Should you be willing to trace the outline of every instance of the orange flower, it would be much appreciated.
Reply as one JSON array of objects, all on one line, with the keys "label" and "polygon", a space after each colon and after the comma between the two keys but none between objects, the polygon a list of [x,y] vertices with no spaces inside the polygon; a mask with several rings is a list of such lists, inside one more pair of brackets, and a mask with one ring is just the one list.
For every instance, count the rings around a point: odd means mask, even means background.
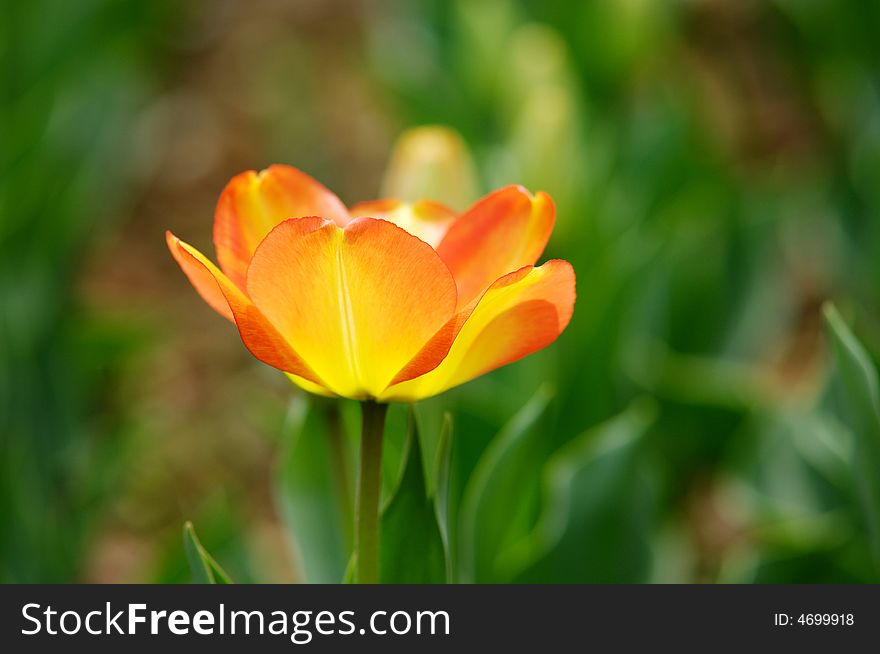
[{"label": "orange flower", "polygon": [[219,269],[200,252],[167,232],[169,250],[206,303],[237,326],[244,344],[256,358],[287,373],[296,384],[311,392],[363,400],[412,401],[431,396],[541,349],[555,340],[570,321],[575,297],[575,275],[569,262],[554,260],[535,267],[553,228],[555,212],[551,198],[540,192],[533,196],[519,186],[509,186],[488,194],[460,216],[438,203],[426,201],[409,204],[390,199],[359,204],[348,210],[334,194],[303,172],[288,166],[274,165],[259,173],[248,171],[233,178],[222,193],[215,213],[214,240]]}]

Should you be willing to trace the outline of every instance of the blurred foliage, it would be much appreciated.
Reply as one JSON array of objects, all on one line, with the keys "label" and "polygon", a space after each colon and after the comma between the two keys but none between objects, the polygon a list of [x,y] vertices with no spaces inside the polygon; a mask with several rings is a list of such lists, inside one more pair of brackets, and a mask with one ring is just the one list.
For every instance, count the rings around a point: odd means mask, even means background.
[{"label": "blurred foliage", "polygon": [[853,471],[861,500],[862,521],[866,529],[875,567],[875,574],[880,572],[880,477],[877,473],[880,468],[880,387],[877,373],[867,353],[845,324],[835,308],[829,305],[825,310],[826,321],[832,337],[839,380],[845,405],[847,424],[852,427],[854,442],[849,463]]},{"label": "blurred foliage", "polygon": [[[358,406],[304,397],[244,352],[232,330],[199,304],[162,247],[162,231],[169,226],[209,252],[210,215],[222,184],[242,169],[284,160],[313,173],[350,203],[388,193],[430,193],[459,207],[506,182],[549,191],[557,202],[557,227],[545,256],[570,260],[578,275],[578,301],[569,330],[549,349],[418,406],[413,421],[402,406],[389,415],[383,477],[388,535],[386,562],[442,545],[444,574],[457,581],[633,581],[778,582],[877,581],[876,366],[880,335],[880,6],[855,0],[741,2],[737,0],[468,0],[384,3],[86,2],[5,4],[0,31],[3,94],[0,98],[0,436],[2,581],[181,581],[189,578],[179,525],[192,518],[206,547],[237,581],[339,580],[348,566]],[[829,313],[830,342],[820,310],[832,298],[845,318]],[[440,557],[430,557],[423,574],[437,579]],[[387,570],[386,577],[406,581],[409,569]]]},{"label": "blurred foliage", "polygon": [[83,561],[82,544],[98,515],[93,508],[108,496],[129,443],[116,437],[126,416],[113,414],[124,399],[113,396],[112,385],[117,370],[142,343],[144,329],[82,314],[73,293],[73,277],[87,258],[89,244],[127,194],[124,138],[135,108],[149,90],[157,37],[169,20],[166,3],[110,2],[68,2],[48,0],[31,3],[4,2],[0,30],[0,65],[3,91],[0,106],[0,325],[0,425],[3,453],[0,463],[0,551],[3,557],[0,578],[5,581],[64,581],[78,574]]}]

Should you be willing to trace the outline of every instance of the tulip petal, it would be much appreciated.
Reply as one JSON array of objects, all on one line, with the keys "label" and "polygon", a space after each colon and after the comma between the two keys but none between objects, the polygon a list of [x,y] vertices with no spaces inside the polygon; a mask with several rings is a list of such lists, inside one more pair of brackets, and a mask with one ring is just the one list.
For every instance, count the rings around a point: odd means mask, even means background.
[{"label": "tulip petal", "polygon": [[[181,241],[171,231],[166,231],[166,243],[173,257],[189,280],[192,285],[205,302],[218,313],[231,322],[235,323],[233,313],[216,277],[210,270],[207,264],[203,264],[201,260],[208,261],[205,257],[191,246]],[[223,274],[218,271],[218,276]]]},{"label": "tulip petal", "polygon": [[[285,220],[268,235],[255,252],[247,276],[247,290],[255,304],[279,330],[333,393],[359,399],[378,396],[395,375],[453,315],[456,301],[455,281],[432,247],[390,222],[369,218],[354,219],[344,230],[331,222],[313,218]],[[425,372],[438,364],[442,353],[434,360],[424,360]]]},{"label": "tulip petal", "polygon": [[312,382],[308,380],[290,373],[285,373],[288,378],[296,385],[307,392],[327,397],[336,397],[335,393],[321,385]]},{"label": "tulip petal", "polygon": [[552,260],[539,267],[526,266],[497,280],[485,293],[470,313],[466,310],[460,314],[466,316],[446,356],[436,368],[418,377],[392,385],[378,397],[383,401],[413,401],[435,395],[541,349],[553,342],[569,323],[575,299],[575,276],[571,265],[566,261]]},{"label": "tulip petal", "polygon": [[214,227],[214,242],[217,258],[221,268],[239,288],[244,289],[248,264],[256,248],[265,236],[279,223],[285,219],[306,216],[320,216],[344,226],[351,220],[345,207],[338,197],[310,176],[290,166],[276,164],[260,172],[250,171],[239,174],[228,183],[221,195],[215,212]]},{"label": "tulip petal", "polygon": [[424,200],[413,203],[409,203],[394,199],[385,199],[359,203],[350,209],[352,218],[365,217],[379,218],[393,223],[435,248],[443,238],[451,224],[455,221],[456,215],[454,211],[442,204],[432,201]]},{"label": "tulip petal", "polygon": [[508,186],[485,196],[463,214],[451,225],[437,248],[437,252],[447,265],[455,278],[458,290],[458,308],[462,309],[500,277],[527,265],[533,265],[541,255],[551,234],[555,220],[555,208],[551,199],[547,194],[540,192],[533,197],[521,186]]},{"label": "tulip petal", "polygon": [[179,239],[170,232],[166,232],[166,241],[173,256],[198,292],[213,308],[236,324],[243,342],[249,351],[258,359],[274,367],[306,380],[321,387],[322,382],[267,319],[238,287],[199,251]]}]

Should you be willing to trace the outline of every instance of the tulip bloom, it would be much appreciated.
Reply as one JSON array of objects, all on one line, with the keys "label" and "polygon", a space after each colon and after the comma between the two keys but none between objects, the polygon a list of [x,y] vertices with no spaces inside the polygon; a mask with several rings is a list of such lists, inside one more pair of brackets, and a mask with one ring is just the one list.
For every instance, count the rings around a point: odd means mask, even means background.
[{"label": "tulip bloom", "polygon": [[167,232],[169,250],[202,298],[221,315],[235,323],[246,346],[256,358],[287,373],[294,383],[313,393],[382,402],[411,401],[432,396],[543,348],[555,340],[570,321],[575,299],[575,276],[571,264],[556,259],[535,267],[552,231],[556,212],[551,198],[542,192],[533,196],[520,186],[508,186],[487,195],[460,215],[437,203],[382,200],[359,204],[349,209],[330,191],[303,172],[288,166],[274,165],[259,173],[248,171],[233,178],[222,193],[215,214],[213,236],[219,268],[196,249]]}]

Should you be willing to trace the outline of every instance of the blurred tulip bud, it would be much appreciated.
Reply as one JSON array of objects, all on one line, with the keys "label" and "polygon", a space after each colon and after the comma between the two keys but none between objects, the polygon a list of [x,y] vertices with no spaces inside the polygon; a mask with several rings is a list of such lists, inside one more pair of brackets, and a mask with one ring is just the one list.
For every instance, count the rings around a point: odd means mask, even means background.
[{"label": "blurred tulip bud", "polygon": [[499,85],[503,85],[506,78],[505,48],[511,33],[522,20],[520,8],[509,0],[458,0],[454,5],[453,15],[454,23],[453,59],[471,98],[489,111],[495,102]]},{"label": "blurred tulip bud", "polygon": [[520,112],[514,124],[509,145],[511,158],[515,167],[517,181],[528,187],[547,191],[566,207],[585,171],[580,150],[580,135],[575,104],[567,88],[560,85],[550,86],[538,93],[530,94],[525,98]]},{"label": "blurred tulip bud", "polygon": [[506,85],[503,91],[509,104],[516,106],[523,96],[540,89],[547,85],[561,85],[569,88],[573,86],[575,76],[567,45],[561,35],[553,27],[537,24],[526,24],[516,29],[511,35],[507,48],[506,66],[513,73],[506,77]]},{"label": "blurred tulip bud", "polygon": [[460,135],[450,128],[439,126],[424,126],[408,130],[400,136],[393,149],[385,174],[382,186],[382,195],[412,202],[424,199],[430,199],[444,204],[455,210],[463,210],[477,198],[478,186],[475,168],[469,150]]},{"label": "blurred tulip bud", "polygon": [[511,35],[507,60],[511,74],[504,92],[504,109],[508,116],[509,130],[505,153],[508,169],[505,176],[530,188],[545,190],[557,200],[559,229],[564,232],[566,223],[566,207],[574,206],[577,190],[588,185],[584,177],[587,170],[583,149],[582,109],[579,91],[566,45],[556,30],[546,26],[532,24],[521,27]]}]

